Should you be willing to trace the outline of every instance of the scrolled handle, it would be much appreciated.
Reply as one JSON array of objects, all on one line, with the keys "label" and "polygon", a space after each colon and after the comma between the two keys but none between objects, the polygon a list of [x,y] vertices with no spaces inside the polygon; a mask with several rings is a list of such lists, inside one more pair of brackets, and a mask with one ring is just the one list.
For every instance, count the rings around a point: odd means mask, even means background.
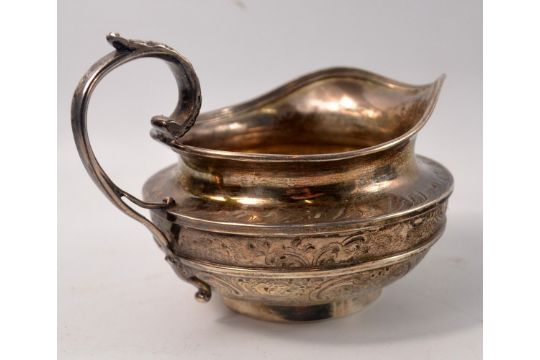
[{"label": "scrolled handle", "polygon": [[71,110],[71,121],[75,142],[82,161],[87,171],[93,180],[111,202],[127,215],[140,222],[149,229],[163,249],[169,249],[169,241],[164,233],[153,223],[124,202],[123,197],[142,208],[153,209],[165,209],[175,204],[173,198],[165,198],[162,203],[152,203],[143,201],[123,190],[110,179],[100,165],[95,156],[89,141],[87,129],[87,111],[91,95],[98,84],[108,73],[119,66],[135,59],[153,57],[161,59],[167,62],[176,79],[179,92],[179,99],[174,111],[169,117],[161,115],[153,118],[152,123],[155,127],[165,129],[173,138],[180,138],[190,129],[198,116],[201,104],[201,95],[199,82],[191,63],[175,50],[166,45],[155,42],[125,39],[116,33],[110,33],[107,37],[107,41],[116,49],[98,60],[81,79],[74,93]]}]

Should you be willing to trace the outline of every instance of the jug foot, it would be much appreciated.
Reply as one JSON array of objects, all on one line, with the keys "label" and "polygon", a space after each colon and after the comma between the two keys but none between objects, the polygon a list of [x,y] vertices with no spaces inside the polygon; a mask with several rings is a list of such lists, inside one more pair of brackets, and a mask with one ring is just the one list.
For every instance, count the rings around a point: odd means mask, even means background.
[{"label": "jug foot", "polygon": [[312,321],[328,319],[340,317],[352,314],[362,310],[369,304],[378,298],[381,293],[381,289],[378,289],[350,299],[336,301],[322,304],[302,305],[284,305],[237,299],[225,297],[223,299],[224,303],[231,309],[236,312],[250,317],[262,320],[278,322],[293,322]]}]

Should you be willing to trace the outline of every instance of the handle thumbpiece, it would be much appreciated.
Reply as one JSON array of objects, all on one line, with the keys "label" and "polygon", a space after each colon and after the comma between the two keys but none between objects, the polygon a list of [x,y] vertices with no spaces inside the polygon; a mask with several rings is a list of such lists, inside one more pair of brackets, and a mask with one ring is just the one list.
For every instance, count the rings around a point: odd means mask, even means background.
[{"label": "handle thumbpiece", "polygon": [[[159,246],[169,255],[171,251],[169,239],[154,223],[136,211],[122,200],[124,198],[145,209],[166,209],[174,205],[174,199],[168,197],[161,203],[153,203],[143,201],[123,190],[110,179],[100,165],[95,156],[89,141],[87,129],[87,110],[91,95],[98,84],[108,73],[119,66],[135,59],[153,57],[166,61],[175,76],[179,92],[179,98],[175,109],[169,117],[161,115],[152,118],[152,124],[159,129],[167,131],[174,139],[180,138],[193,126],[199,113],[201,104],[201,95],[199,82],[191,63],[175,50],[164,44],[149,41],[131,40],[126,39],[115,33],[110,33],[107,37],[107,41],[116,49],[98,60],[81,79],[74,93],[71,110],[71,116],[72,128],[76,145],[82,161],[91,178],[113,204],[127,215],[146,226],[154,236]],[[198,279],[187,279],[198,287],[200,291],[195,295],[199,299],[209,300],[211,294],[209,286]]]}]

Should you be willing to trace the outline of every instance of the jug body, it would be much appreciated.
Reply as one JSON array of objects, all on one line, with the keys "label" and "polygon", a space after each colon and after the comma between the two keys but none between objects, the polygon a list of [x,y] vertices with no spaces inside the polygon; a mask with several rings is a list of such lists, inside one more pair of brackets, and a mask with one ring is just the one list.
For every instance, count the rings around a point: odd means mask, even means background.
[{"label": "jug body", "polygon": [[[424,256],[444,232],[446,207],[454,183],[450,172],[435,161],[415,154],[414,145],[416,136],[433,111],[443,80],[420,86],[408,85],[359,69],[335,68],[309,74],[249,102],[201,114],[199,84],[192,67],[180,54],[162,44],[126,40],[114,34],[111,41],[117,50],[98,63],[82,81],[74,100],[72,120],[80,154],[90,174],[115,205],[148,227],[176,273],[198,288],[197,299],[207,301],[213,291],[219,293],[229,307],[242,314],[272,321],[307,321],[342,316],[358,311],[377,298],[383,287],[408,273]],[[156,56],[170,63],[181,91],[177,109],[169,116],[157,116],[152,119],[152,137],[178,153],[178,163],[158,172],[145,183],[141,200],[121,190],[104,174],[91,150],[85,128],[87,99],[99,78],[124,61],[145,56]],[[144,217],[125,203],[125,199],[150,210],[151,220]]]}]

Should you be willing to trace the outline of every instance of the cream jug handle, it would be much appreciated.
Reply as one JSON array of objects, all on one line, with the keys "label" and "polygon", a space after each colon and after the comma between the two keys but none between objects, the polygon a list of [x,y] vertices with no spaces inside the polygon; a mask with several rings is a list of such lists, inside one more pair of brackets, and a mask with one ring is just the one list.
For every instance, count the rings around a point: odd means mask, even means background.
[{"label": "cream jug handle", "polygon": [[[201,96],[199,82],[192,66],[181,54],[166,45],[158,43],[124,39],[118,33],[110,33],[107,37],[108,41],[116,50],[98,60],[81,79],[74,93],[71,110],[72,128],[76,145],[82,161],[88,173],[96,184],[110,201],[124,213],[143,224],[149,229],[162,249],[168,254],[171,252],[169,239],[154,223],[139,213],[123,201],[123,197],[142,208],[151,209],[166,209],[174,205],[174,199],[168,197],[161,203],[152,203],[143,201],[123,190],[110,179],[100,165],[95,156],[89,141],[87,129],[87,111],[90,98],[93,91],[101,80],[111,71],[117,67],[130,61],[141,58],[154,57],[167,61],[176,79],[179,91],[179,99],[175,109],[169,117],[163,116],[157,116],[152,119],[154,126],[166,128],[175,138],[180,138],[190,129],[198,116],[201,104]],[[200,300],[207,300],[210,296],[210,287],[198,279],[186,279],[200,288],[196,296]]]}]

